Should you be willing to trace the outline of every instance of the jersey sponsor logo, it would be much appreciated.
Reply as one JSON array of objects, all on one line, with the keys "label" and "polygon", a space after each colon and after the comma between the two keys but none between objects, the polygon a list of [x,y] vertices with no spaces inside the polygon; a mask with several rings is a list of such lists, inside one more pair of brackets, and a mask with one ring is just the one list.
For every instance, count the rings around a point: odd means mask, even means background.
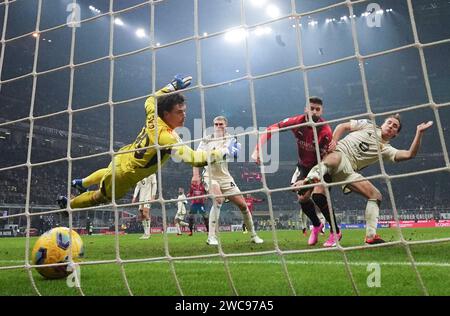
[{"label": "jersey sponsor logo", "polygon": [[369,144],[365,142],[361,142],[359,145],[359,149],[360,147],[361,151],[366,152],[368,151],[370,146],[369,145]]},{"label": "jersey sponsor logo", "polygon": [[310,143],[307,141],[302,140],[298,140],[297,143],[301,148],[307,151],[315,151],[315,145],[314,141]]}]

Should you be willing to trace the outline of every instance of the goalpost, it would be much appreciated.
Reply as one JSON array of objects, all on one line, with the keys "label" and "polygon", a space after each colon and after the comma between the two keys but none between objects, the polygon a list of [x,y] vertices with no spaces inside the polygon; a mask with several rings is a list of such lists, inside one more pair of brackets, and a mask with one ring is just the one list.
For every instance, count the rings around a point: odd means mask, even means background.
[{"label": "goalpost", "polygon": [[[272,198],[272,194],[291,190],[287,182],[284,188],[269,189],[267,183],[264,164],[261,164],[262,186],[259,190],[253,190],[242,193],[262,192],[267,195],[273,240],[273,250],[233,254],[225,252],[219,242],[217,254],[176,257],[171,256],[167,233],[163,235],[165,256],[156,258],[132,259],[122,260],[119,245],[119,210],[113,193],[112,203],[108,204],[114,214],[115,236],[115,260],[73,262],[69,257],[70,266],[75,267],[90,264],[107,264],[114,263],[119,265],[124,285],[130,295],[134,295],[124,268],[127,263],[146,262],[168,262],[179,294],[184,294],[174,263],[183,260],[192,260],[218,257],[223,261],[229,286],[233,295],[240,295],[228,263],[230,259],[239,257],[260,256],[271,254],[278,255],[282,269],[292,295],[298,295],[287,266],[286,255],[313,253],[327,251],[338,251],[342,256],[342,260],[355,295],[361,294],[354,278],[347,253],[352,250],[402,245],[416,277],[418,286],[424,295],[429,294],[410,248],[410,245],[449,242],[450,238],[414,241],[406,241],[399,223],[399,217],[391,181],[409,176],[450,171],[450,162],[439,110],[450,106],[450,102],[438,103],[433,97],[424,50],[429,47],[450,43],[450,38],[424,44],[420,42],[415,16],[413,0],[406,0],[413,37],[413,42],[403,46],[366,55],[361,53],[356,22],[355,5],[370,3],[366,0],[352,1],[348,0],[300,13],[298,6],[301,1],[289,0],[290,12],[256,24],[249,24],[246,18],[246,0],[240,0],[240,26],[210,34],[201,34],[199,24],[199,8],[202,0],[193,0],[194,8],[194,36],[162,45],[155,41],[155,6],[167,0],[151,0],[119,10],[114,11],[114,0],[109,0],[109,11],[81,21],[76,0],[68,7],[70,14],[67,23],[48,29],[41,29],[41,21],[43,0],[38,0],[36,26],[34,32],[7,39],[8,15],[10,6],[18,0],[5,0],[1,5],[4,10],[4,15],[1,39],[2,48],[0,58],[0,86],[24,78],[32,78],[32,96],[29,116],[19,119],[0,123],[0,128],[17,123],[30,121],[27,163],[8,167],[0,167],[0,172],[27,167],[27,182],[25,212],[1,217],[3,220],[26,216],[27,230],[24,265],[0,266],[0,270],[26,270],[30,281],[36,294],[41,294],[32,273],[34,267],[30,263],[30,230],[32,217],[42,215],[60,213],[62,210],[31,212],[30,197],[32,178],[32,168],[64,161],[68,164],[67,189],[66,194],[70,197],[73,162],[94,155],[75,158],[71,156],[73,125],[73,114],[100,106],[97,104],[81,109],[73,109],[74,75],[75,68],[101,61],[108,61],[110,66],[109,79],[108,100],[105,104],[109,106],[110,114],[110,143],[108,153],[112,159],[118,154],[114,149],[114,110],[117,105],[132,101],[144,102],[149,95],[145,95],[122,101],[115,101],[113,97],[116,58],[137,54],[146,51],[152,52],[151,71],[152,79],[151,96],[156,94],[156,57],[155,52],[162,48],[176,45],[189,41],[195,41],[196,82],[186,90],[199,90],[203,129],[207,127],[205,90],[245,80],[249,85],[250,101],[253,129],[235,136],[249,136],[256,137],[260,135],[257,119],[258,107],[255,94],[255,81],[277,75],[294,71],[301,72],[304,85],[304,93],[307,99],[311,94],[308,74],[312,70],[351,60],[358,61],[360,79],[362,84],[365,107],[365,113],[328,121],[330,123],[344,122],[349,119],[368,117],[372,120],[394,113],[430,108],[433,112],[445,166],[426,170],[394,175],[387,174],[380,152],[378,152],[381,173],[367,178],[384,180],[387,186],[394,216],[400,240],[373,246],[362,246],[344,247],[338,243],[336,248],[326,249],[322,248],[303,250],[282,250],[279,245],[277,232],[274,225],[275,221]],[[203,78],[201,42],[212,37],[222,36],[231,31],[245,32],[285,19],[292,19],[296,26],[296,66],[255,76],[252,71],[248,38],[244,35],[245,55],[245,73],[240,77],[212,84],[205,84]],[[427,99],[426,103],[380,112],[373,111],[368,87],[365,62],[370,59],[411,48],[418,50]],[[37,77],[62,69],[70,69],[69,94],[66,112],[69,116],[67,155],[63,158],[39,163],[31,163],[31,154],[35,119],[57,115],[54,113],[35,117],[33,111],[36,98]],[[306,21],[308,16],[341,7],[348,8],[348,23],[350,23],[354,52],[351,56],[313,65],[306,65],[304,58],[305,49],[300,26],[302,21]],[[114,55],[114,44],[115,16],[147,5],[151,8],[150,46],[122,54]],[[74,58],[75,53],[77,26],[100,17],[109,17],[109,48],[108,55],[76,65]],[[68,65],[40,72],[37,66],[40,51],[39,47],[40,39],[46,32],[71,26],[70,60]],[[34,36],[36,40],[32,72],[3,81],[2,73],[4,68],[5,48],[8,43],[27,36]],[[167,216],[166,204],[176,202],[176,199],[165,199],[161,193],[155,203],[161,204],[164,232],[167,227]],[[72,229],[74,213],[89,210],[95,210],[99,207],[76,210],[68,206],[69,228]],[[327,200],[331,211],[333,207],[328,188],[341,185],[345,183],[325,184]],[[161,151],[165,147],[157,145],[159,170],[161,168]],[[162,175],[158,172],[158,192],[162,192]],[[315,127],[321,125],[308,122],[297,126],[311,126]],[[81,284],[75,283],[80,295],[84,295]],[[317,145],[318,136],[316,128],[314,128],[314,138]],[[119,206],[136,206],[140,203],[128,203]],[[320,150],[316,144],[316,154],[320,161]],[[199,139],[183,143],[190,145]],[[367,14],[363,17],[370,17],[375,11]],[[334,221],[331,226],[336,227]],[[52,264],[56,266],[66,264]]]}]

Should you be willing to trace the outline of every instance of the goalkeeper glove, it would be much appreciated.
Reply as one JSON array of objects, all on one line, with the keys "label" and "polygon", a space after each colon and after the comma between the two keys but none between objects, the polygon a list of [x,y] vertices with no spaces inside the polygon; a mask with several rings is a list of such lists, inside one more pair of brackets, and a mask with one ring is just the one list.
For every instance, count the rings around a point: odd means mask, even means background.
[{"label": "goalkeeper glove", "polygon": [[171,92],[176,91],[182,89],[184,89],[190,85],[192,80],[192,76],[188,76],[184,77],[182,75],[178,74],[177,74],[171,82],[165,87]]},{"label": "goalkeeper glove", "polygon": [[241,144],[237,142],[237,140],[238,139],[234,138],[230,141],[230,143],[227,148],[227,155],[230,157],[237,158],[238,156],[238,154],[241,148]]}]

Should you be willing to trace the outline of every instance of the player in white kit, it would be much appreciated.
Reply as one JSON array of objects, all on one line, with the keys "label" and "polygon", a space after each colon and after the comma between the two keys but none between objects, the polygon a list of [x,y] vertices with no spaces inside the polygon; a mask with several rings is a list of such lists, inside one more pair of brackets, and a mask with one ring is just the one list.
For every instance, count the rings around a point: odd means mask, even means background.
[{"label": "player in white kit", "polygon": [[[251,236],[251,242],[259,244],[263,243],[262,239],[258,237],[255,231],[251,213],[248,208],[244,198],[236,184],[228,169],[228,161],[212,164],[206,167],[203,172],[203,181],[206,189],[209,194],[219,195],[226,194],[237,194],[227,197],[230,201],[239,208],[242,213],[244,222]],[[240,148],[240,144],[225,131],[229,121],[223,116],[218,116],[213,120],[214,124],[214,134],[207,136],[200,144],[198,148],[207,151],[224,148],[234,148],[235,158]],[[218,245],[216,232],[219,221],[220,209],[225,200],[224,196],[216,198],[210,211],[209,222],[209,228],[207,244],[212,245]],[[201,181],[200,170],[194,166],[192,182],[197,183]]]},{"label": "player in white kit", "polygon": [[139,200],[142,204],[139,205],[139,209],[140,215],[142,222],[144,233],[139,239],[149,239],[151,235],[150,227],[151,223],[150,209],[151,205],[150,205],[149,201],[156,199],[157,185],[156,174],[153,174],[143,179],[137,183],[134,191],[133,196],[132,203],[136,203],[139,195]]},{"label": "player in white kit", "polygon": [[[433,125],[432,121],[422,123],[417,126],[416,134],[408,150],[399,150],[388,144],[391,139],[397,136],[401,129],[400,114],[388,116],[381,127],[377,126],[375,131],[372,121],[366,120],[352,120],[347,123],[339,124],[333,134],[333,140],[336,150],[325,157],[323,161],[315,166],[303,181],[299,181],[296,185],[308,184],[320,182],[321,174],[329,173],[332,177],[333,182],[352,181],[343,186],[344,193],[357,192],[368,200],[365,212],[366,226],[366,232],[365,243],[370,244],[384,243],[380,236],[376,234],[379,214],[379,206],[383,197],[376,187],[363,177],[358,171],[378,161],[378,146],[383,160],[391,162],[397,162],[411,159],[415,157],[420,147],[422,137],[424,132]],[[345,132],[351,132],[344,139],[340,140]]]},{"label": "player in white kit", "polygon": [[180,230],[180,225],[183,226],[189,226],[189,225],[186,221],[185,223],[185,218],[187,213],[186,206],[188,202],[184,193],[184,189],[180,187],[178,190],[178,194],[177,211],[174,220],[176,227],[178,236],[182,235],[181,228]]}]

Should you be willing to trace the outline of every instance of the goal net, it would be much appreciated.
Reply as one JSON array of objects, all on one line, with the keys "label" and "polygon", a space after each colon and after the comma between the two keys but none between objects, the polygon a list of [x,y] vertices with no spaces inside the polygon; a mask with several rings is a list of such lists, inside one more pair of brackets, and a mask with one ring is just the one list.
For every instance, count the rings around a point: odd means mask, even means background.
[{"label": "goal net", "polygon": [[[448,1],[396,0],[365,1],[257,0],[51,1],[4,0],[0,2],[1,53],[0,58],[0,139],[2,151],[0,163],[0,233],[26,237],[17,243],[12,238],[0,240],[0,280],[12,285],[12,277],[30,294],[52,294],[52,289],[34,270],[31,253],[36,236],[48,229],[62,225],[84,233],[87,221],[94,226],[94,236],[83,236],[86,258],[78,262],[69,255],[70,269],[86,272],[72,274],[72,290],[60,290],[64,294],[240,295],[413,294],[449,294],[434,282],[449,269],[448,255],[450,216],[449,184],[450,64],[450,37],[448,19],[450,8]],[[193,168],[171,159],[164,167],[160,161],[167,146],[145,146],[157,150],[158,197],[150,202],[152,225],[152,244],[134,242],[133,228],[140,202],[132,203],[131,191],[124,197],[95,207],[59,210],[55,201],[58,195],[74,195],[71,180],[84,177],[118,158],[118,149],[133,142],[145,123],[144,101],[170,82],[177,73],[194,76],[191,86],[182,91],[187,101],[185,126],[177,130],[184,144],[194,149],[212,132],[213,119],[219,115],[228,118],[229,132],[243,145],[238,158],[228,164],[242,195],[255,197],[253,220],[264,245],[251,245],[248,236],[241,236],[242,213],[231,202],[223,205],[218,226],[219,246],[205,246],[206,234],[186,242],[186,235],[175,240],[173,220],[179,187],[189,188]],[[387,242],[377,245],[364,245],[365,201],[354,193],[346,197],[340,187],[350,182],[324,183],[329,210],[337,216],[327,227],[343,227],[343,239],[334,247],[308,246],[299,224],[300,206],[289,182],[298,162],[296,144],[290,130],[303,126],[313,127],[313,145],[320,162],[318,132],[324,123],[309,121],[274,132],[271,141],[262,147],[261,166],[251,159],[252,151],[267,126],[304,113],[306,100],[315,95],[324,100],[323,116],[332,128],[349,121],[366,119],[378,126],[391,114],[402,114],[402,132],[392,140],[393,147],[408,150],[421,122],[434,121],[434,126],[425,132],[417,156],[408,162],[385,164],[378,149],[379,161],[360,173],[383,194],[378,226]],[[208,194],[207,214],[216,195]],[[380,287],[377,271],[387,277]],[[170,287],[151,280],[170,280]],[[410,280],[398,287],[398,277]],[[329,282],[339,290],[328,293]],[[237,195],[221,194],[227,201]],[[110,282],[101,276],[107,270]],[[68,262],[51,264],[64,267]],[[111,234],[100,240],[100,234]],[[189,204],[193,197],[183,199]]]}]

